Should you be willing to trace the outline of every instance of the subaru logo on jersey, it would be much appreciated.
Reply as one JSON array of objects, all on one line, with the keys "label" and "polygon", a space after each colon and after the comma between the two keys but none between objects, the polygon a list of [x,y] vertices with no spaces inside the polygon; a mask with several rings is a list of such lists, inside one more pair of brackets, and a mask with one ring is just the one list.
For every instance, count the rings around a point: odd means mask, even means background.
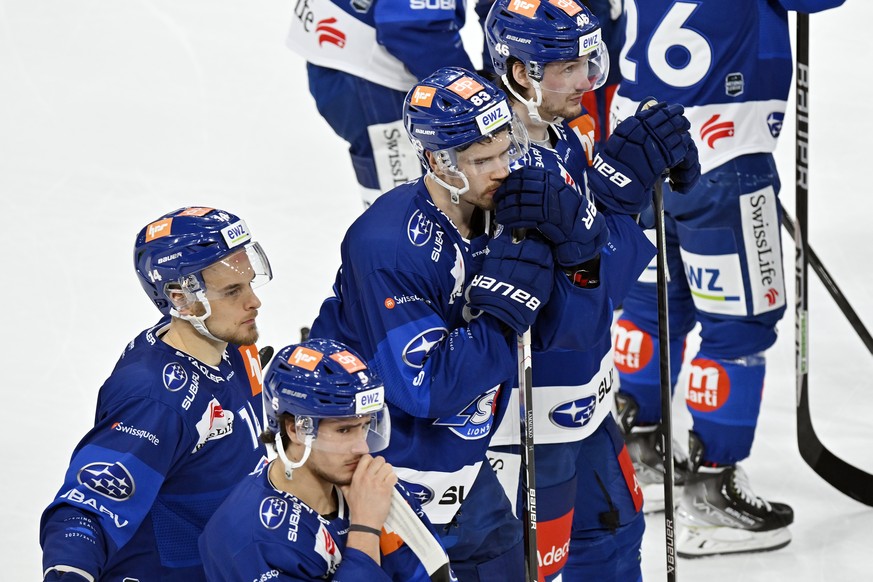
[{"label": "subaru logo on jersey", "polygon": [[404,485],[407,491],[423,506],[430,502],[434,497],[434,493],[432,489],[423,484],[410,482],[405,482]]},{"label": "subaru logo on jersey", "polygon": [[119,462],[112,463],[102,462],[93,462],[81,468],[77,476],[78,482],[94,492],[117,501],[123,501],[128,499],[133,495],[135,487],[133,478],[126,468]]},{"label": "subaru logo on jersey", "polygon": [[580,428],[584,426],[589,422],[593,415],[596,407],[596,397],[594,395],[574,400],[557,405],[550,411],[549,416],[551,422],[557,426],[571,429]]},{"label": "subaru logo on jersey", "polygon": [[186,370],[177,362],[166,364],[162,372],[163,382],[167,390],[174,392],[178,391],[185,386],[188,380],[188,376]]},{"label": "subaru logo on jersey", "polygon": [[441,327],[439,328],[431,328],[415,336],[405,347],[402,354],[402,359],[405,364],[414,368],[422,368],[429,353],[435,346],[447,336],[449,330]]},{"label": "subaru logo on jersey", "polygon": [[725,79],[725,90],[727,95],[733,97],[741,95],[744,91],[744,77],[742,73],[736,72],[727,75]]},{"label": "subaru logo on jersey", "polygon": [[484,394],[474,400],[456,415],[438,419],[432,423],[436,426],[447,426],[453,432],[465,440],[476,440],[488,436],[493,423],[493,412],[494,400],[498,387],[494,387]]},{"label": "subaru logo on jersey", "polygon": [[414,246],[419,247],[424,246],[430,240],[433,230],[433,222],[425,216],[420,210],[416,210],[409,219],[407,230],[407,234],[410,241]]},{"label": "subaru logo on jersey", "polygon": [[781,132],[783,124],[784,118],[784,112],[774,111],[769,114],[767,118],[767,122],[769,130],[773,138],[778,138]]},{"label": "subaru logo on jersey", "polygon": [[261,502],[259,510],[260,521],[265,528],[270,530],[277,529],[283,522],[288,510],[288,505],[286,501],[278,497],[268,497]]}]

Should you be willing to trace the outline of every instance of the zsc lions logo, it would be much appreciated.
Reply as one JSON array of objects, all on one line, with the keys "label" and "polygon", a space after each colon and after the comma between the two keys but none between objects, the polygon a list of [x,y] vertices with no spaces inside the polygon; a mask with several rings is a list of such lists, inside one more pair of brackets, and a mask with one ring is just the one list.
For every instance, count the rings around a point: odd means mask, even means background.
[{"label": "zsc lions logo", "polygon": [[268,529],[272,530],[278,528],[283,522],[288,510],[288,505],[286,501],[278,497],[268,497],[262,501],[259,510],[260,519],[263,526]]},{"label": "zsc lions logo", "polygon": [[473,401],[457,414],[434,421],[434,426],[447,426],[453,432],[465,440],[477,440],[489,435],[494,419],[493,414],[494,400],[498,387],[494,387]]},{"label": "zsc lions logo", "polygon": [[410,482],[405,482],[404,484],[405,488],[410,494],[413,497],[423,506],[430,502],[434,497],[433,490],[423,484]]},{"label": "zsc lions logo", "polygon": [[549,415],[551,421],[558,426],[571,429],[581,428],[587,424],[593,416],[596,406],[596,397],[593,395],[587,397],[574,400],[557,405],[551,411]]},{"label": "zsc lions logo", "polygon": [[163,378],[163,382],[165,386],[169,391],[174,392],[178,391],[186,385],[188,378],[187,372],[185,370],[177,361],[166,365],[163,370],[162,374]]},{"label": "zsc lions logo", "polygon": [[93,462],[81,468],[77,476],[79,483],[94,492],[117,501],[123,501],[128,499],[133,495],[135,487],[134,481],[130,473],[120,462],[111,463],[103,462]]},{"label": "zsc lions logo", "polygon": [[405,364],[414,368],[422,368],[425,360],[431,350],[448,335],[448,330],[441,327],[439,328],[432,328],[418,334],[403,348],[402,359]]},{"label": "zsc lions logo", "polygon": [[415,246],[420,247],[426,244],[431,238],[433,230],[433,222],[425,216],[420,210],[416,210],[410,218],[408,224],[407,232],[410,242]]}]

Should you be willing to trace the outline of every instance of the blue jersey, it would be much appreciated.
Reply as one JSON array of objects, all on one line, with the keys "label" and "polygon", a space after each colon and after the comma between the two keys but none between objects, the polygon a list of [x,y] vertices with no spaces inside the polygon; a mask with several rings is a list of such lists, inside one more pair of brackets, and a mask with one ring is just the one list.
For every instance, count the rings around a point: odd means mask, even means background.
[{"label": "blue jersey", "polygon": [[652,94],[660,100],[684,105],[698,149],[703,173],[741,155],[774,151],[782,125],[793,69],[786,10],[815,12],[841,5],[844,0],[745,0],[739,2],[655,0],[626,0],[627,22],[626,36],[619,63],[622,81],[612,105],[613,123],[632,115],[641,101]]},{"label": "blue jersey", "polygon": [[[265,463],[263,469],[244,479],[234,490],[209,521],[199,541],[200,549],[207,577],[210,582],[267,581],[273,582],[292,581],[331,580],[335,582],[430,582],[431,578],[420,560],[395,532],[383,531],[381,543],[381,567],[361,550],[345,547],[350,524],[348,509],[341,494],[337,489],[338,509],[336,516],[321,516],[294,495],[275,489],[269,479],[269,465]],[[436,537],[419,506],[402,486],[398,485],[400,491]]]},{"label": "blue jersey", "polygon": [[[488,239],[486,234],[467,240],[432,202],[423,178],[383,194],[350,228],[341,246],[342,266],[335,287],[336,296],[327,300],[312,327],[312,336],[337,338],[362,354],[385,382],[386,401],[391,405],[392,428],[391,443],[383,453],[402,479],[415,488],[432,523],[450,523],[482,465],[496,417],[503,415],[509,391],[500,389],[517,374],[515,335],[508,335],[502,323],[488,314],[474,319],[465,316],[465,290],[479,269]],[[575,287],[558,271],[550,300],[541,310],[534,329],[534,343],[539,346],[588,346],[597,339],[591,328],[571,323],[608,308],[609,299],[601,289],[588,290]]]},{"label": "blue jersey", "polygon": [[423,79],[439,68],[450,65],[475,70],[463,46],[460,33],[466,18],[465,0],[298,0],[286,44],[310,63],[341,71],[405,93],[418,80]]},{"label": "blue jersey", "polygon": [[261,414],[261,374],[256,347],[229,345],[218,367],[208,366],[160,340],[169,323],[168,317],[132,340],[99,392],[94,426],[76,447],[62,488],[42,516],[40,536],[44,566],[69,565],[93,574],[97,580],[139,579],[187,582],[205,580],[196,541],[208,519],[234,486],[262,460],[266,450],[259,440]]},{"label": "blue jersey", "polygon": [[[612,308],[621,304],[630,288],[655,254],[655,249],[642,230],[630,216],[607,212],[603,214],[610,231],[608,243],[601,251],[600,290],[608,299],[607,303],[589,305],[581,320],[591,331],[591,342],[583,349],[569,349],[558,347],[534,349],[532,355],[534,410],[538,445],[579,441],[593,433],[613,407],[615,373],[611,349]],[[552,127],[554,145],[551,149],[532,144],[524,160],[525,165],[546,169],[562,176],[567,183],[575,185],[581,196],[590,197],[585,176],[589,165],[578,135],[571,123]],[[518,444],[518,421],[513,416],[502,424],[492,443],[496,445]]]}]

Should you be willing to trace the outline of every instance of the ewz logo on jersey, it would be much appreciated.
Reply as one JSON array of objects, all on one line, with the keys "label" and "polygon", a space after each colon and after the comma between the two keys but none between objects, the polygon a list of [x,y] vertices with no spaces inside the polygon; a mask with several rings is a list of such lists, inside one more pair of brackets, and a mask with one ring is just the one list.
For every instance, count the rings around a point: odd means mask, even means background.
[{"label": "ewz logo on jersey", "polygon": [[78,482],[94,492],[117,501],[122,501],[132,497],[135,487],[133,478],[127,469],[119,462],[112,463],[104,462],[93,462],[81,468],[77,476]]},{"label": "ewz logo on jersey", "polygon": [[473,401],[458,413],[452,416],[438,419],[432,423],[436,426],[445,426],[461,438],[467,440],[477,440],[489,435],[494,421],[494,400],[498,387],[494,387]]},{"label": "ewz logo on jersey", "polygon": [[596,408],[597,400],[596,396],[593,395],[586,397],[562,403],[554,407],[549,413],[549,417],[553,424],[562,427],[571,429],[580,428],[586,425],[591,419]]},{"label": "ewz logo on jersey", "polygon": [[271,530],[276,529],[283,523],[288,511],[288,505],[285,500],[277,497],[268,497],[261,502],[259,513],[262,525],[267,529]]},{"label": "ewz logo on jersey", "polygon": [[712,268],[696,267],[692,265],[686,265],[688,283],[692,289],[691,291],[693,295],[710,300],[730,302],[736,302],[740,300],[740,295],[729,295],[725,294],[725,289],[720,285],[719,280],[721,273],[720,269],[716,268]]}]

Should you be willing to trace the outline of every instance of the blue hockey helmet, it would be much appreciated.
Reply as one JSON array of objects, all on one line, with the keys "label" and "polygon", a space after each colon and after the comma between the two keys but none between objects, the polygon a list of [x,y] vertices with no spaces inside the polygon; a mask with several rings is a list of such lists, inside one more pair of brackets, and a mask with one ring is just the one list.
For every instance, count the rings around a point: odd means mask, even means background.
[{"label": "blue hockey helmet", "polygon": [[[252,241],[252,236],[245,222],[237,216],[222,210],[206,207],[186,207],[172,211],[146,225],[137,235],[134,250],[134,265],[141,284],[147,295],[163,314],[168,314],[188,320],[203,334],[211,337],[203,322],[211,314],[208,289],[201,273],[204,269],[222,261],[231,263],[228,259],[233,255],[245,252],[248,261],[242,261],[242,269],[251,270],[251,288],[256,287],[270,280],[272,276],[269,261],[258,243]],[[182,314],[179,309],[199,301],[205,309],[205,314],[196,315]]]},{"label": "blue hockey helmet", "polygon": [[337,440],[325,435],[319,435],[319,423],[324,419],[343,419],[369,417],[369,424],[364,426],[367,434],[362,434],[371,452],[382,450],[387,446],[390,438],[390,418],[385,404],[383,383],[360,356],[343,343],[329,339],[313,338],[298,344],[287,345],[274,357],[264,376],[264,399],[267,410],[267,426],[272,433],[281,435],[279,415],[290,414],[294,416],[297,435],[308,448],[337,449]]},{"label": "blue hockey helmet", "polygon": [[[506,159],[500,161],[507,166],[522,157],[527,151],[527,135],[523,125],[514,116],[505,94],[491,82],[476,74],[458,67],[443,67],[417,84],[405,97],[403,109],[404,125],[426,171],[433,173],[425,153],[433,153],[438,167],[450,175],[461,178],[465,185],[461,188],[454,187],[437,178],[438,182],[452,192],[452,200],[457,203],[458,197],[469,189],[467,177],[458,165],[457,153],[480,141],[501,139],[507,141]],[[478,171],[475,168],[466,168],[465,172]],[[489,170],[483,167],[479,171]]]},{"label": "blue hockey helmet", "polygon": [[542,81],[545,64],[557,61],[569,61],[588,55],[588,76],[594,91],[605,83],[609,67],[608,53],[602,41],[600,22],[579,0],[495,0],[484,23],[484,33],[494,69],[502,77],[509,73],[509,62],[512,57],[524,63],[530,79]]}]

